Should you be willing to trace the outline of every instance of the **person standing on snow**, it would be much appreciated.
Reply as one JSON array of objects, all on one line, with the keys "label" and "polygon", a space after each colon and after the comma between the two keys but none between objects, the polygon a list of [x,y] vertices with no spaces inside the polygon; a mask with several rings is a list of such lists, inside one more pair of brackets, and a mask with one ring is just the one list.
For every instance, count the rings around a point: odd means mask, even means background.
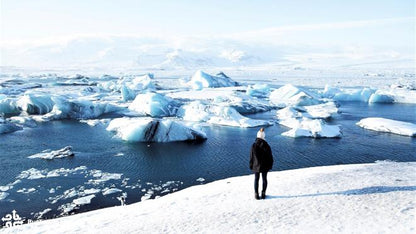
[{"label": "person standing on snow", "polygon": [[262,188],[261,199],[265,199],[266,195],[267,183],[267,175],[268,171],[272,169],[273,163],[273,157],[271,149],[269,145],[265,140],[265,135],[264,128],[261,128],[257,133],[257,137],[251,148],[250,159],[250,169],[254,172],[255,176],[254,185],[255,197],[256,201],[260,199],[258,191],[260,174],[261,172],[262,178],[262,183],[263,181]]}]

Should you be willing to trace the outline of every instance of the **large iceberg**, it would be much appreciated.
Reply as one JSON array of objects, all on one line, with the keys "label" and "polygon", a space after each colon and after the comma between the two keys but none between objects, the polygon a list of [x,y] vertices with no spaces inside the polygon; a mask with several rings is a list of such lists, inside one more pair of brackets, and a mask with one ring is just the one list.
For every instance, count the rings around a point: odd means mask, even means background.
[{"label": "large iceberg", "polygon": [[129,109],[134,111],[143,116],[147,115],[153,117],[158,117],[171,116],[176,113],[178,104],[172,99],[162,94],[150,92],[149,93],[141,94],[137,95],[133,102],[130,104]]},{"label": "large iceberg", "polygon": [[260,112],[264,112],[273,109],[273,105],[271,105],[269,101],[264,99],[251,96],[246,94],[244,87],[225,87],[221,88],[206,88],[202,90],[194,90],[174,92],[167,93],[166,96],[180,100],[185,102],[198,101],[208,102],[213,105],[227,106],[235,108],[239,113],[244,114],[252,114]]},{"label": "large iceberg", "polygon": [[0,114],[6,115],[7,114],[16,114],[20,112],[15,99],[11,98],[6,98],[5,96],[1,95],[0,96]]},{"label": "large iceberg", "polygon": [[239,84],[223,73],[222,72],[214,76],[204,72],[201,70],[197,70],[199,71],[196,71],[187,84],[193,88],[194,89],[199,90],[204,88],[213,87],[213,88],[218,87],[223,87],[236,86]]},{"label": "large iceberg", "polygon": [[321,93],[322,97],[326,98],[330,98],[336,101],[360,102],[377,103],[409,103],[416,104],[416,90],[412,90],[403,88],[398,88],[396,87],[384,89],[365,88],[351,89],[340,89],[336,87],[333,87],[326,85],[324,90]]},{"label": "large iceberg", "polygon": [[40,121],[44,121],[62,119],[87,119],[96,118],[104,114],[119,111],[125,108],[123,108],[107,102],[101,102],[86,100],[78,99],[80,100],[70,100],[62,95],[58,97],[54,97],[53,100],[55,104],[53,107],[52,111],[40,117],[36,116],[36,120]]},{"label": "large iceberg", "polygon": [[108,131],[116,132],[117,136],[124,140],[134,142],[161,142],[184,141],[201,140],[206,139],[206,135],[204,132],[190,128],[181,123],[168,119],[158,120],[160,119],[153,119],[148,117],[142,118],[119,118],[112,120],[107,128]]},{"label": "large iceberg", "polygon": [[20,98],[17,102],[17,105],[20,109],[29,114],[44,114],[49,112],[53,110],[54,102],[49,94],[26,94]]},{"label": "large iceberg", "polygon": [[255,127],[260,126],[271,125],[270,121],[250,119],[242,115],[232,107],[227,106],[211,105],[207,105],[200,101],[195,101],[180,107],[177,114],[179,118],[180,117],[184,120],[188,121],[203,122],[220,125],[239,127]]},{"label": "large iceberg", "polygon": [[321,103],[320,98],[315,94],[311,92],[301,88],[288,84],[286,85],[281,87],[271,92],[269,98],[271,102],[275,105],[279,107],[284,107],[290,105],[296,105],[300,106],[315,105]]},{"label": "large iceberg", "polygon": [[373,117],[371,118],[366,118],[361,120],[356,124],[359,126],[368,129],[376,131],[393,133],[396,134],[407,136],[416,137],[416,124],[400,121],[383,118],[379,118]]}]

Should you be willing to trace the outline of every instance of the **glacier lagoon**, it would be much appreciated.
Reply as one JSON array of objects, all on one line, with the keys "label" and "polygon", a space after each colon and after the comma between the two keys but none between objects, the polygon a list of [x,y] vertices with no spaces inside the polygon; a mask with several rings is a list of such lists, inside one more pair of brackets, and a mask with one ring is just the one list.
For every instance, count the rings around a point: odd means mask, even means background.
[{"label": "glacier lagoon", "polygon": [[[152,89],[181,102],[188,97],[187,103],[198,98],[196,93],[170,94],[171,90],[166,88],[158,88],[144,84],[150,80],[141,78],[139,83],[125,82],[124,92],[110,92],[102,97],[100,92],[87,93],[88,89],[111,89],[111,82],[100,86],[100,79],[95,80],[76,77],[46,88],[55,93],[63,87],[68,94],[87,92],[74,98],[80,104],[80,98],[96,96],[90,100],[102,99],[113,105],[119,105],[121,112],[114,111],[89,117],[103,121],[89,122],[79,121],[77,113],[59,118],[54,115],[46,121],[44,117],[54,111],[47,107],[41,121],[36,121],[36,128],[23,125],[22,130],[0,135],[0,190],[1,194],[0,199],[2,217],[14,209],[22,216],[32,220],[48,218],[105,207],[119,205],[123,202],[128,204],[142,200],[155,198],[191,186],[233,176],[249,174],[248,165],[248,153],[258,128],[237,127],[239,123],[252,123],[246,119],[257,120],[266,125],[267,138],[273,150],[276,162],[273,170],[282,170],[315,166],[373,162],[379,160],[416,161],[416,138],[366,130],[356,125],[361,119],[374,116],[414,123],[416,114],[416,104],[390,103],[347,102],[337,99],[338,113],[325,121],[331,125],[340,125],[343,137],[331,138],[291,138],[281,134],[291,129],[279,124],[275,114],[280,109],[261,101],[268,97],[268,88],[277,90],[279,86],[260,87],[257,99],[249,100],[248,104],[254,100],[259,102],[244,110],[254,110],[245,112],[240,110],[241,116],[229,126],[223,126],[233,119],[223,122],[215,116],[211,116],[206,122],[199,123],[197,128],[206,134],[206,140],[194,142],[128,142],[106,129],[109,119],[137,116],[126,109],[130,94],[140,89]],[[35,84],[44,82],[40,77],[32,80],[33,86],[24,81],[4,91],[3,100],[10,98],[20,99],[27,91],[40,89]],[[74,156],[49,160],[38,158],[27,158],[48,149],[58,150],[70,145]],[[205,91],[204,82],[190,83],[189,92],[203,91],[204,98],[209,98],[209,91],[213,96],[230,95],[229,90],[217,89]],[[232,91],[237,93],[256,81],[245,81],[246,83]],[[232,99],[226,100],[215,100],[216,104],[231,103],[236,100]],[[220,118],[223,110],[211,109],[208,114],[220,112]],[[118,80],[118,78],[105,77],[106,81]],[[232,112],[232,118],[239,113]],[[8,121],[10,114],[2,121]],[[236,105],[244,109],[246,105]],[[304,90],[313,90],[305,86]],[[236,96],[242,99],[246,97]]]}]

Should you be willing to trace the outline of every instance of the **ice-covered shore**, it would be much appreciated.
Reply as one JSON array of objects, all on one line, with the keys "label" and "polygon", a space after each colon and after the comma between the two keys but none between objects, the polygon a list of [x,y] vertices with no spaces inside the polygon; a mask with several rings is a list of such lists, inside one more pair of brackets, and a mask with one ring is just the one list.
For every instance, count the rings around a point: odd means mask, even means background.
[{"label": "ice-covered shore", "polygon": [[138,233],[253,233],[258,232],[273,233],[277,232],[282,233],[415,233],[415,209],[416,181],[415,162],[389,162],[384,161],[370,164],[343,165],[311,168],[274,172],[269,173],[268,199],[258,201],[254,199],[252,188],[253,175],[230,178],[203,185],[191,187],[155,200],[150,200],[125,206],[108,208],[56,219],[38,222],[8,229],[0,229],[1,233],[54,233],[58,231],[62,233]]}]

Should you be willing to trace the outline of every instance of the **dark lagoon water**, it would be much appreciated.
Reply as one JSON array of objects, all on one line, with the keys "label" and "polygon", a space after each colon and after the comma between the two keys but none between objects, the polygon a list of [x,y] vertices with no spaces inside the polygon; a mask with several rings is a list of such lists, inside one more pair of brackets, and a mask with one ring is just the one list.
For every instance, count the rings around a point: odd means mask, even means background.
[{"label": "dark lagoon water", "polygon": [[[209,139],[200,143],[177,142],[173,143],[128,143],[116,138],[102,126],[91,127],[87,124],[69,120],[43,123],[38,126],[9,134],[0,135],[0,187],[16,183],[6,191],[9,195],[0,202],[0,218],[14,210],[27,219],[38,219],[40,212],[48,208],[52,209],[40,218],[55,218],[63,213],[62,205],[70,203],[79,196],[85,196],[82,192],[92,188],[102,189],[95,196],[90,203],[72,211],[68,214],[106,207],[120,205],[118,198],[125,192],[127,204],[138,202],[145,194],[152,199],[190,186],[230,177],[250,174],[248,167],[249,150],[258,130],[257,128],[238,128],[218,126],[209,126],[203,127]],[[339,139],[290,138],[279,135],[288,128],[276,124],[266,129],[266,137],[272,148],[275,160],[274,171],[317,166],[360,163],[370,163],[380,160],[405,161],[416,161],[416,138],[372,131],[360,128],[354,124],[365,117],[381,117],[416,123],[416,105],[395,104],[391,105],[369,105],[365,103],[340,103],[340,113],[329,123],[342,125],[343,137]],[[49,160],[27,158],[28,156],[41,152],[46,149],[60,149],[66,146],[72,146],[75,157]],[[34,179],[23,178],[22,172],[33,168],[45,175],[54,171],[56,176]],[[275,111],[250,115],[251,118],[274,119]],[[105,195],[101,192],[106,188],[117,188],[123,191]],[[102,175],[109,175],[111,179],[106,180]]]}]

